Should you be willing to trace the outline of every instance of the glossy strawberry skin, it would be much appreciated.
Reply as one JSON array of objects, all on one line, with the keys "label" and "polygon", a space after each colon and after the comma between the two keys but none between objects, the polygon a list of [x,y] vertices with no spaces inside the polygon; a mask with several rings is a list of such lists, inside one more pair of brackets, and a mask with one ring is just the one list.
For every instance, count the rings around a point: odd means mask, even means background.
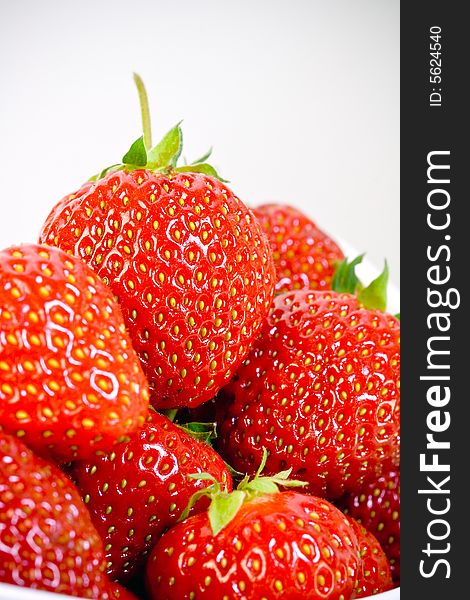
[{"label": "glossy strawberry skin", "polygon": [[355,585],[353,598],[363,598],[387,591],[393,587],[392,579],[389,562],[380,544],[375,536],[352,518],[348,518],[351,525],[355,532],[358,542],[360,555],[360,567],[358,570],[358,576]]},{"label": "glossy strawberry skin", "polygon": [[253,215],[239,199],[217,179],[198,173],[175,173],[169,176],[145,170],[112,172],[96,183],[87,183],[76,193],[63,199],[52,211],[42,229],[41,242],[60,247],[87,262],[109,285],[119,299],[132,342],[140,358],[152,391],[152,402],[156,408],[195,406],[211,398],[223,384],[228,381],[248,351],[270,306],[274,288],[274,268],[269,245]]},{"label": "glossy strawberry skin", "polygon": [[[158,413],[152,413],[144,427],[129,442],[118,445],[110,454],[97,457],[91,462],[79,462],[73,466],[72,477],[79,487],[94,522],[104,541],[107,561],[107,571],[110,577],[126,582],[142,567],[148,553],[167,527],[174,525],[187,505],[192,494],[211,483],[189,478],[191,474],[207,472],[231,491],[231,477],[223,461],[209,445],[199,442]],[[202,498],[194,507],[193,512],[207,508],[207,498]]]},{"label": "glossy strawberry skin", "polygon": [[201,513],[180,523],[163,536],[152,552],[147,565],[146,578],[150,599],[184,600],[192,598],[248,598],[258,600],[265,598],[312,599],[320,597],[329,600],[350,598],[359,565],[357,540],[350,525],[342,513],[324,500],[293,492],[285,492],[259,497],[243,505],[235,517],[217,536],[213,535],[206,512]]},{"label": "glossy strawberry skin", "polygon": [[344,254],[336,242],[328,235],[318,228],[316,224],[299,210],[289,205],[277,204],[265,204],[254,208],[253,212],[270,242],[277,276],[276,293],[280,293],[305,288],[317,290],[330,290],[336,263],[344,259]]},{"label": "glossy strawberry skin", "polygon": [[56,248],[33,245],[22,245],[0,251],[0,429],[18,436],[38,453],[64,462],[76,457],[90,456],[97,449],[108,448],[120,437],[136,430],[146,419],[149,398],[148,385],[125,329],[121,312],[110,291],[87,265]]},{"label": "glossy strawberry skin", "polygon": [[354,518],[367,529],[372,532],[380,543],[389,560],[394,582],[398,584],[400,580],[400,470],[396,469],[381,476],[377,479],[364,485],[361,490],[354,494],[347,494],[336,503],[344,512]]},{"label": "glossy strawberry skin", "polygon": [[56,467],[35,455],[17,439],[0,432],[0,581],[16,585],[87,598],[106,599],[109,582],[106,577],[103,545],[78,492],[68,478]]},{"label": "glossy strawberry skin", "polygon": [[109,600],[137,600],[137,596],[136,596],[131,592],[123,587],[119,584],[115,582],[111,582],[108,587],[108,592],[110,597]]},{"label": "glossy strawberry skin", "polygon": [[347,490],[354,491],[366,480],[373,479],[399,462],[399,322],[393,317],[384,313],[361,308],[356,298],[346,293],[300,291],[278,295],[275,299],[272,311],[250,353],[232,380],[219,394],[218,402],[220,431],[218,448],[225,460],[238,471],[254,473],[261,461],[264,446],[269,452],[265,473],[270,474],[292,467],[292,477],[307,481],[309,493],[328,498],[337,498]]}]

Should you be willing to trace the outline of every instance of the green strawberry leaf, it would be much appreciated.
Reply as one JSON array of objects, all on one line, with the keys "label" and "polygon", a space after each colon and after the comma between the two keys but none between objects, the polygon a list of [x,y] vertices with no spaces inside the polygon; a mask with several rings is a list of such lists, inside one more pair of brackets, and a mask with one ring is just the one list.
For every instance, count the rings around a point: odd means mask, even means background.
[{"label": "green strawberry leaf", "polygon": [[184,165],[176,168],[175,170],[178,172],[189,172],[202,173],[213,177],[218,179],[223,182],[227,182],[227,180],[223,179],[211,165],[207,163],[196,163],[198,164]]},{"label": "green strawberry leaf", "polygon": [[289,479],[293,468],[289,468],[288,470],[282,471],[270,477],[270,479],[278,485],[286,487],[303,487],[308,484],[306,482],[294,479]]},{"label": "green strawberry leaf", "polygon": [[364,254],[358,256],[349,263],[347,258],[346,258],[336,266],[336,269],[332,281],[332,290],[341,293],[355,294],[359,285],[359,280],[355,272],[355,267],[363,261]]},{"label": "green strawberry leaf", "polygon": [[216,432],[216,422],[189,422],[181,426],[192,432],[197,433],[210,433],[217,437]]},{"label": "green strawberry leaf", "polygon": [[89,182],[93,182],[101,179],[106,176],[109,172],[113,170],[117,170],[117,168],[122,168],[122,164],[118,163],[105,168],[99,173],[94,175],[88,179]]},{"label": "green strawberry leaf", "polygon": [[212,146],[208,151],[199,158],[193,161],[192,164],[194,164],[205,163],[210,156],[211,156],[213,150]]},{"label": "green strawberry leaf", "polygon": [[283,471],[278,472],[274,477],[273,475],[273,479],[280,480],[285,480],[289,479],[289,477],[292,471],[292,467],[288,469]]},{"label": "green strawberry leaf", "polygon": [[279,485],[286,487],[302,487],[308,484],[302,481],[288,479],[293,468],[279,472],[272,476],[260,476],[265,467],[268,456],[268,450],[263,446],[263,453],[261,462],[253,479],[250,480],[247,475],[237,486],[238,490],[246,491],[249,496],[278,493],[279,491]]},{"label": "green strawberry leaf", "polygon": [[182,142],[183,138],[180,126],[181,120],[177,125],[172,128],[163,138],[161,141],[148,152],[148,163],[151,168],[155,168],[175,167],[182,150]]},{"label": "green strawberry leaf", "polygon": [[204,472],[201,473],[193,473],[188,475],[188,478],[196,480],[207,481],[211,481],[215,484],[217,484],[217,481],[211,474]]},{"label": "green strawberry leaf", "polygon": [[255,477],[256,478],[260,477],[260,476],[264,469],[265,468],[268,456],[268,452],[265,446],[262,447],[263,452],[261,461],[259,466],[256,472]]},{"label": "green strawberry leaf", "polygon": [[304,487],[308,485],[308,482],[292,479],[279,479],[275,476],[274,476],[270,479],[277,484],[283,487]]},{"label": "green strawberry leaf", "polygon": [[282,472],[270,477],[263,477],[257,476],[252,480],[239,485],[238,488],[250,494],[258,495],[278,493],[279,491],[279,486],[291,488],[292,487],[303,487],[307,485],[307,482],[289,479],[288,476],[290,475],[291,469],[287,470],[289,471]]},{"label": "green strawberry leaf", "polygon": [[121,164],[117,163],[119,164],[114,164],[102,170],[102,171],[97,177],[97,179],[100,179],[104,177],[111,171],[116,169],[117,168],[121,167]]},{"label": "green strawberry leaf", "polygon": [[240,479],[240,480],[246,476],[245,474],[234,469],[230,464],[225,461],[224,462],[224,463],[226,467],[233,479]]},{"label": "green strawberry leaf", "polygon": [[361,290],[358,295],[358,299],[365,308],[370,309],[377,309],[382,311],[386,311],[387,299],[387,287],[389,275],[389,271],[387,261],[385,261],[383,270],[381,274],[366,287]]},{"label": "green strawberry leaf", "polygon": [[395,319],[396,317],[399,322],[400,320],[400,313],[396,313],[394,316],[395,316]]},{"label": "green strawberry leaf", "polygon": [[193,437],[195,439],[207,443],[211,445],[212,440],[218,439],[217,438],[216,422],[209,423],[193,422],[178,426],[183,430]]},{"label": "green strawberry leaf", "polygon": [[162,415],[163,415],[172,422],[175,422],[176,417],[178,412],[178,408],[174,408],[170,409],[164,409],[160,411]]},{"label": "green strawberry leaf", "polygon": [[122,160],[123,164],[133,166],[142,167],[147,165],[147,153],[144,142],[144,137],[142,136],[133,143],[128,151],[124,156]]},{"label": "green strawberry leaf", "polygon": [[[192,508],[202,497],[206,496],[211,497],[211,493],[217,494],[218,490],[215,486],[217,484],[213,484],[203,489],[199,490],[192,495],[187,505],[178,518],[178,522],[180,522],[187,518]],[[199,477],[193,477],[189,476],[190,478],[199,479],[203,480],[205,478]]]},{"label": "green strawberry leaf", "polygon": [[246,485],[243,489],[247,491],[254,492],[257,494],[269,494],[278,493],[279,489],[277,485],[272,478],[266,477],[255,477],[253,480],[246,484]]},{"label": "green strawberry leaf", "polygon": [[244,492],[239,490],[236,490],[229,494],[218,494],[213,497],[208,511],[208,515],[213,534],[216,535],[235,517],[243,503],[246,496]]}]

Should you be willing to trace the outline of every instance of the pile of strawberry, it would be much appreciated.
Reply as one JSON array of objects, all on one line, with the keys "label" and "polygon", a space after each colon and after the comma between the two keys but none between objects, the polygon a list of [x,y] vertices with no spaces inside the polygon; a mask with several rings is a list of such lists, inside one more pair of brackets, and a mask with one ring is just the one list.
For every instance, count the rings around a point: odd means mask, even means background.
[{"label": "pile of strawberry", "polygon": [[178,124],[153,147],[145,91],[137,76],[145,134],[134,143],[119,164],[106,168],[56,205],[43,226],[37,244],[19,245],[0,251],[0,582],[93,599],[296,599],[349,600],[382,592],[399,584],[399,319],[385,312],[386,271],[365,288],[354,272],[361,258],[348,263],[338,245],[301,212],[288,206],[270,204],[249,210],[207,162],[208,154],[191,164],[179,166],[183,134]]}]

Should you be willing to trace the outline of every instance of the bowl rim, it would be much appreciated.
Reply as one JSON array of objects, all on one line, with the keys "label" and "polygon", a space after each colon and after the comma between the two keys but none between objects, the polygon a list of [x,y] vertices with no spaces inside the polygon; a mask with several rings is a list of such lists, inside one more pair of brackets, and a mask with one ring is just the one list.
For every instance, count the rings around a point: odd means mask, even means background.
[{"label": "bowl rim", "polygon": [[[79,600],[79,598],[47,591],[29,588],[3,583],[0,582],[0,599],[5,600],[69,600],[72,598]],[[382,593],[362,598],[361,600],[400,600],[400,587],[398,587]]]}]

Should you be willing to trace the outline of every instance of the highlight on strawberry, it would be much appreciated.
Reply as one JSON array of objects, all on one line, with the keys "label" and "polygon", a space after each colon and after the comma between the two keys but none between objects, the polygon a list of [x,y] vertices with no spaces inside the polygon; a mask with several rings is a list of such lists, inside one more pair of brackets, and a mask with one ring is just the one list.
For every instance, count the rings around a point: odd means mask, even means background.
[{"label": "highlight on strawberry", "polygon": [[82,259],[101,277],[119,299],[128,331],[150,385],[153,406],[163,409],[185,406],[196,406],[210,399],[231,377],[249,350],[270,307],[275,285],[274,267],[269,244],[252,212],[221,180],[213,167],[207,163],[208,153],[192,164],[178,166],[182,147],[182,132],[179,124],[172,128],[157,145],[152,146],[147,98],[141,80],[137,78],[142,107],[144,134],[133,144],[120,163],[107,168],[57,204],[45,222],[40,237],[41,243],[56,246]]},{"label": "highlight on strawberry", "polygon": [[0,430],[14,434],[38,453],[60,462],[89,457],[98,449],[109,449],[116,442],[141,427],[146,418],[149,399],[148,385],[124,325],[121,311],[111,292],[87,265],[59,249],[29,244],[24,244],[0,251]]}]

